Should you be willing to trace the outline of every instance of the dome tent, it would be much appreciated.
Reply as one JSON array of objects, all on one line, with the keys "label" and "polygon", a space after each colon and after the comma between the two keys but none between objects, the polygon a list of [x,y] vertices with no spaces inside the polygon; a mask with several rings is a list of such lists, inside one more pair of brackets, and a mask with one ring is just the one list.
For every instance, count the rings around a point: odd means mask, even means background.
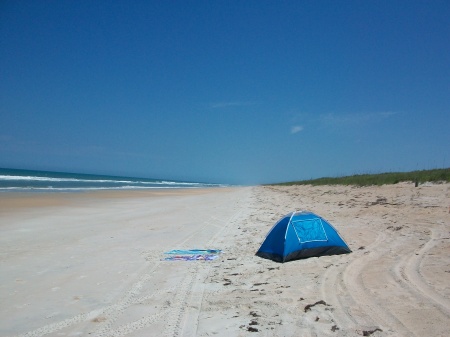
[{"label": "dome tent", "polygon": [[311,212],[301,211],[295,211],[284,216],[272,227],[256,254],[257,256],[273,260],[277,262],[286,262],[292,260],[329,255],[333,255],[349,253],[352,252],[334,227],[321,217]]}]

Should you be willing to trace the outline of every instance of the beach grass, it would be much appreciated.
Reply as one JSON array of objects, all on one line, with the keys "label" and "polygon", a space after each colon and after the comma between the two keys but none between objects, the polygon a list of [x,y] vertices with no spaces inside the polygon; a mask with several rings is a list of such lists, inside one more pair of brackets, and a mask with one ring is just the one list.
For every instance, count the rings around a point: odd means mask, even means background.
[{"label": "beach grass", "polygon": [[300,185],[311,185],[315,186],[322,185],[344,185],[367,186],[378,186],[392,184],[396,184],[400,182],[413,182],[417,184],[422,184],[428,182],[438,183],[445,182],[450,182],[450,168],[446,168],[442,169],[422,170],[407,172],[394,172],[375,174],[362,174],[338,177],[325,177],[316,179],[296,181],[273,184],[270,185],[281,185],[285,186]]}]

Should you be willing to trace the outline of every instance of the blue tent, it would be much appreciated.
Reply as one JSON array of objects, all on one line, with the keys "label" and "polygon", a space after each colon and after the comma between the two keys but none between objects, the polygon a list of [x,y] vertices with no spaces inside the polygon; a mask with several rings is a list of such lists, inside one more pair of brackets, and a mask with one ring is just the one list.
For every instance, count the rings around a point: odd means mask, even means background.
[{"label": "blue tent", "polygon": [[321,217],[311,212],[298,211],[287,214],[283,217],[273,226],[256,254],[258,256],[280,262],[284,262],[316,256],[343,254],[352,252],[333,226]]}]

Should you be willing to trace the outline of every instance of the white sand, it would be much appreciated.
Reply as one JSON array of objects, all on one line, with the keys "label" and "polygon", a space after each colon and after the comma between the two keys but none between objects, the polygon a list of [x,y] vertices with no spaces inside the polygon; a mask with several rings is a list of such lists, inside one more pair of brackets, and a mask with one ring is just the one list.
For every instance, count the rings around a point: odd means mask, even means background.
[{"label": "white sand", "polygon": [[[450,329],[450,184],[415,186],[407,183],[390,186],[361,188],[349,187],[255,187],[196,191],[96,193],[70,195],[26,196],[0,195],[0,336],[322,336],[447,336]],[[351,254],[307,259],[280,264],[254,256],[267,232],[278,218],[294,209],[309,209],[327,219],[338,229],[353,251]],[[165,250],[215,247],[224,251],[219,260],[212,261],[162,261]]]}]

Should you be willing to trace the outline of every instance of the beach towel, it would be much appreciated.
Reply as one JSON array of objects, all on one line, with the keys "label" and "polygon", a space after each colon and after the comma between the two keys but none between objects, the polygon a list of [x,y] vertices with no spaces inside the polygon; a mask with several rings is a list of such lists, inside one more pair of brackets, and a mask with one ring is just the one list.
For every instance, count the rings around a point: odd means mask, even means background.
[{"label": "beach towel", "polygon": [[192,249],[190,250],[172,250],[168,252],[163,253],[166,254],[171,254],[184,255],[193,254],[197,255],[212,254],[220,254],[221,252],[221,250],[213,249],[206,249],[208,250],[200,249]]},{"label": "beach towel", "polygon": [[186,255],[172,255],[165,258],[163,259],[166,261],[211,261],[216,259],[220,256],[212,254],[197,254],[199,255],[192,254],[188,254]]},{"label": "beach towel", "polygon": [[205,250],[201,249],[194,249],[190,250],[173,250],[163,253],[167,255],[164,259],[166,261],[210,261],[214,260],[218,258],[222,250],[213,249],[209,249]]}]

